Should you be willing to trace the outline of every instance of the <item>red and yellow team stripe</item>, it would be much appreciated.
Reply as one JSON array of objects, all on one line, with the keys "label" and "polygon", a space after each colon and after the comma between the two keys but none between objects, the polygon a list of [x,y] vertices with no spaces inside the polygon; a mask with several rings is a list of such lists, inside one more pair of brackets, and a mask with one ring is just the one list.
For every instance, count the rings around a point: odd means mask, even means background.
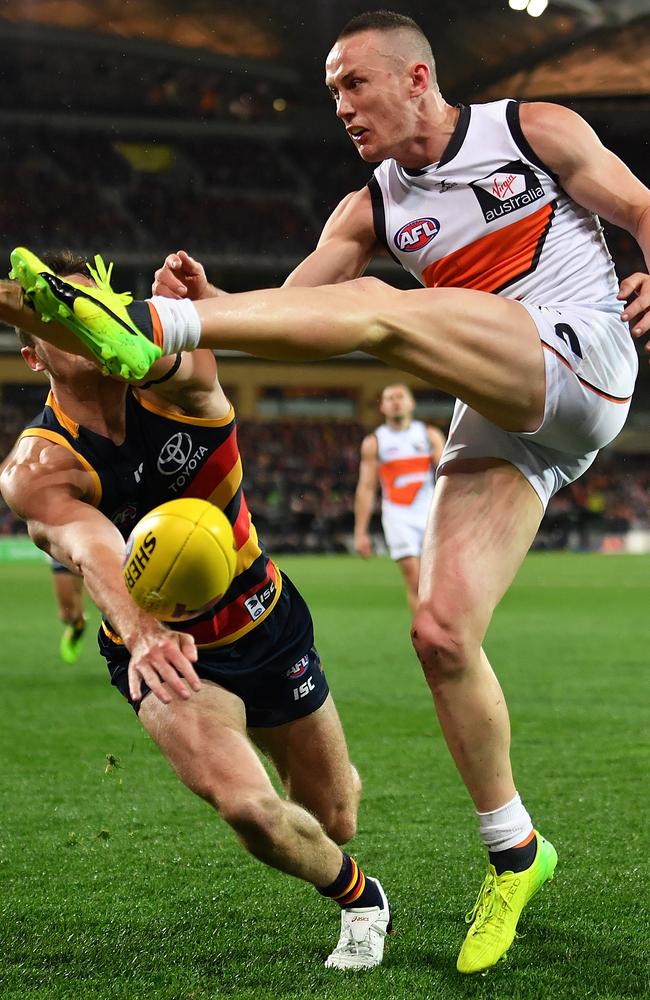
[{"label": "red and yellow team stripe", "polygon": [[362,894],[365,888],[365,875],[358,865],[354,858],[350,858],[352,869],[351,879],[345,889],[338,895],[333,897],[336,902],[342,907],[350,907]]},{"label": "red and yellow team stripe", "polygon": [[[247,590],[239,594],[209,617],[195,623],[183,622],[183,629],[194,637],[196,644],[201,648],[216,648],[233,642],[247,634],[264,621],[274,608],[282,591],[282,578],[278,569],[271,560],[267,560],[265,569],[266,575],[262,583],[258,580]],[[272,584],[275,591],[264,606],[264,611],[253,619],[245,603],[246,600],[268,590]],[[123,645],[123,640],[104,619],[101,624],[102,629],[109,638],[118,645]]]},{"label": "red and yellow team stripe", "polygon": [[422,279],[426,287],[459,287],[490,292],[499,291],[534,271],[554,214],[554,203],[549,203],[534,213],[496,231],[492,232],[432,263],[423,271]]},{"label": "red and yellow team stripe", "polygon": [[236,576],[244,571],[257,559],[261,552],[256,533],[242,488],[242,465],[237,442],[236,431],[234,427],[223,443],[212,453],[202,468],[183,492],[183,497],[194,497],[207,500],[225,512],[231,521],[237,549],[237,561]]},{"label": "red and yellow team stripe", "polygon": [[[257,581],[246,591],[238,595],[217,611],[209,618],[186,627],[186,631],[192,634],[198,646],[205,648],[214,648],[231,643],[245,635],[264,621],[276,604],[282,589],[282,579],[279,571],[271,560],[267,560],[265,581],[261,583]],[[245,604],[246,600],[267,590],[271,583],[274,587],[273,597],[265,604],[263,613],[254,619]]]},{"label": "red and yellow team stripe", "polygon": [[238,447],[235,426],[226,438],[210,455],[183,493],[183,497],[194,497],[208,500],[223,511],[235,495],[242,481],[242,467]]}]

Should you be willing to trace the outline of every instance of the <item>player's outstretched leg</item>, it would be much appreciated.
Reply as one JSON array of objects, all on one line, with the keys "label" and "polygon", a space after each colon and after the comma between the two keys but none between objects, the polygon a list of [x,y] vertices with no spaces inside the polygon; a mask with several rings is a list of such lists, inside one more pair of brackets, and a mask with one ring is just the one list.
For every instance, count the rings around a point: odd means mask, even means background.
[{"label": "player's outstretched leg", "polygon": [[278,795],[249,738],[243,704],[237,696],[207,680],[202,689],[186,702],[175,700],[165,706],[150,695],[143,700],[140,709],[141,722],[161,749],[182,781],[194,792],[211,804],[231,827],[246,850],[261,862],[311,884],[321,894],[341,907],[341,930],[337,944],[325,962],[328,968],[360,970],[374,968],[383,961],[385,935],[391,931],[391,914],[384,890],[376,879],[366,875],[354,859],[334,843],[316,817],[299,804]]},{"label": "player's outstretched leg", "polygon": [[59,277],[34,254],[25,248],[19,247],[12,252],[10,278],[17,280],[23,289],[26,302],[31,305],[44,322],[57,321],[73,332],[98,361],[105,373],[128,379],[143,379],[161,352],[146,303],[134,303],[130,293],[115,293],[110,286],[111,264],[107,270],[100,256],[95,257],[95,268],[90,268],[97,287],[82,285]]},{"label": "player's outstretched leg", "polygon": [[[315,288],[306,290],[314,307],[309,313],[303,300],[304,289],[273,289],[222,297],[195,303],[188,299],[172,300],[158,296],[146,301],[134,301],[129,293],[115,293],[110,286],[109,274],[99,256],[95,257],[96,270],[88,265],[97,287],[81,284],[56,275],[28,249],[20,247],[12,251],[10,277],[18,281],[23,289],[26,302],[33,307],[45,323],[53,321],[69,329],[96,359],[105,373],[133,381],[145,379],[152,364],[162,356],[203,347],[226,347],[236,342],[238,348],[271,360],[304,361],[325,358],[363,348],[364,337],[359,332],[349,333],[347,320],[338,336],[319,338],[313,336],[314,317],[328,328],[334,310],[345,311],[339,300],[338,285],[335,291],[336,301],[332,301],[331,289],[322,302]],[[263,329],[256,335],[260,316],[266,320],[284,302],[296,322],[291,336],[286,332],[284,320],[271,321],[271,331]],[[205,321],[216,329],[205,330]],[[229,311],[224,312],[224,303],[229,303]]]},{"label": "player's outstretched leg", "polygon": [[466,915],[466,921],[471,925],[458,957],[457,968],[460,973],[471,973],[484,972],[505,956],[514,938],[518,921],[524,907],[533,897],[545,882],[553,878],[557,860],[557,854],[553,845],[536,832],[536,855],[530,867],[519,872],[506,871],[498,875],[493,864],[489,864],[488,871],[473,909]]}]

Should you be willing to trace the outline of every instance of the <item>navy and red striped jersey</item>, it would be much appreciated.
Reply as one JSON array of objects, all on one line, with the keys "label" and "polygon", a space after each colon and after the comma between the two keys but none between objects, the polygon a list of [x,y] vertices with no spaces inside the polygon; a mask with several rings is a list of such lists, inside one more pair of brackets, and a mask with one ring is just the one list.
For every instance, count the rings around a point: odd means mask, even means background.
[{"label": "navy and red striped jersey", "polygon": [[[51,392],[43,410],[20,435],[45,438],[71,450],[91,477],[95,489],[90,501],[115,524],[125,540],[137,521],[153,508],[166,501],[182,497],[195,497],[208,500],[223,510],[233,527],[237,550],[237,566],[233,583],[218,604],[207,612],[183,624],[183,630],[193,635],[198,646],[213,647],[232,642],[263,621],[276,603],[282,584],[280,572],[266,554],[251,519],[242,486],[243,471],[237,441],[235,412],[232,407],[227,415],[218,419],[193,418],[167,411],[129,389],[126,395],[126,432],[124,441],[119,444],[72,421],[63,413]],[[119,639],[105,621],[104,629],[113,639]]]}]

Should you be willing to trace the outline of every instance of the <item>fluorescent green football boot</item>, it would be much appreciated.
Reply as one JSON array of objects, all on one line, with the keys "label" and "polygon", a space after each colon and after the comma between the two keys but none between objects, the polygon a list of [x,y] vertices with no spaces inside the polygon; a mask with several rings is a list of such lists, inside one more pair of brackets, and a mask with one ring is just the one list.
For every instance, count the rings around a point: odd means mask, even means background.
[{"label": "fluorescent green football boot", "polygon": [[59,650],[61,659],[66,663],[71,664],[75,663],[78,658],[80,652],[86,625],[85,619],[81,623],[74,625],[71,624],[66,626],[60,640]]},{"label": "fluorescent green football boot", "polygon": [[552,844],[536,832],[537,850],[534,862],[528,869],[515,873],[507,871],[498,876],[492,863],[488,867],[488,871],[474,907],[466,916],[466,922],[471,924],[457,960],[457,970],[462,973],[484,972],[504,957],[514,938],[518,921],[524,907],[545,882],[552,880],[557,862],[557,853]]},{"label": "fluorescent green football boot", "polygon": [[[41,317],[44,322],[57,321],[73,332],[97,359],[104,372],[125,379],[141,380],[146,376],[151,366],[161,355],[161,349],[153,341],[152,323],[146,303],[134,303],[130,293],[115,293],[110,285],[111,264],[107,270],[101,257],[95,256],[95,269],[88,266],[97,287],[82,285],[58,276],[28,249],[20,247],[11,252],[12,269],[9,276],[18,281],[23,288],[26,300]],[[137,315],[140,326],[134,322],[133,315]]]}]

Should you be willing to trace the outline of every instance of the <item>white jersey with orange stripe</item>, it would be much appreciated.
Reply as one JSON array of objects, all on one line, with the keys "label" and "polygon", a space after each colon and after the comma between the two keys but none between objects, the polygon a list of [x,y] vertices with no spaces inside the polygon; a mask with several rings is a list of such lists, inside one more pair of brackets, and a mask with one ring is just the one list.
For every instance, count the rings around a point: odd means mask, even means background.
[{"label": "white jersey with orange stripe", "polygon": [[433,467],[431,453],[431,445],[425,424],[418,420],[412,420],[407,428],[396,429],[384,424],[376,428],[378,471],[382,492],[382,510],[385,515],[388,510],[403,514],[408,513],[426,517],[433,494]]},{"label": "white jersey with orange stripe", "polygon": [[406,169],[390,158],[379,165],[369,183],[376,234],[397,261],[427,287],[462,287],[497,293],[535,305],[558,308],[570,304],[621,312],[616,275],[598,217],[575,203],[560,186],[556,175],[536,156],[521,130],[518,101],[506,100],[481,105],[461,106],[458,124],[440,161],[420,169]]}]

